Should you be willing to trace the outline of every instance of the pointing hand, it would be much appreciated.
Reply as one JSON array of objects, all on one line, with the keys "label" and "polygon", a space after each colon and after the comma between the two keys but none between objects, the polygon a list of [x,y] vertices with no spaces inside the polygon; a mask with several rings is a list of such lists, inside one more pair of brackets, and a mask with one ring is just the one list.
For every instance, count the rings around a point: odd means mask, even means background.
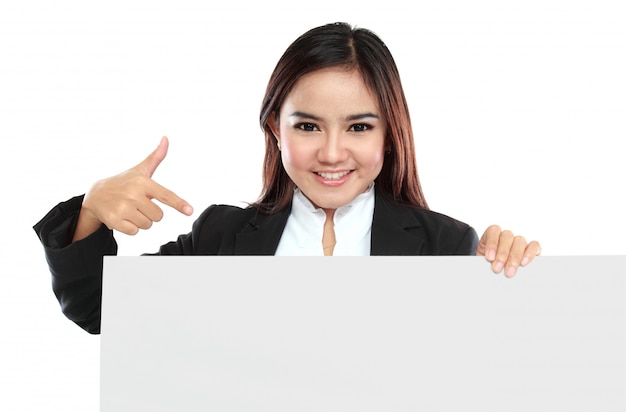
[{"label": "pointing hand", "polygon": [[171,191],[152,180],[152,176],[167,154],[169,142],[167,138],[163,137],[158,147],[146,158],[136,166],[118,175],[96,182],[85,196],[75,232],[73,241],[79,240],[94,232],[104,223],[109,229],[116,230],[129,235],[134,235],[141,229],[149,229],[153,223],[162,220],[163,212],[153,199],[171,207],[188,216],[194,212],[190,204]]}]

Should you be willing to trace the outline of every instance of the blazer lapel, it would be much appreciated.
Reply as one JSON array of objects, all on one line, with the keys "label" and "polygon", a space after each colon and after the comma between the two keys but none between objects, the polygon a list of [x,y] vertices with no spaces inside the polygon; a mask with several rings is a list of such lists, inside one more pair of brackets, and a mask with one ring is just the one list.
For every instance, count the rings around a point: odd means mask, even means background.
[{"label": "blazer lapel", "polygon": [[274,255],[277,248],[291,210],[291,204],[290,206],[272,215],[267,215],[256,213],[245,228],[236,235],[234,250],[234,255]]},{"label": "blazer lapel", "polygon": [[[395,204],[385,199],[376,191],[375,206],[372,224],[371,247],[370,255],[419,255],[424,243],[423,232],[418,229],[422,226],[412,213],[409,208]],[[256,213],[245,228],[236,235],[234,250],[234,255],[274,255],[291,211],[291,205],[275,214],[267,215]]]},{"label": "blazer lapel", "polygon": [[419,255],[425,240],[424,240],[422,231],[417,230],[421,225],[411,212],[409,208],[389,202],[376,192],[374,213],[372,225],[371,246],[371,255]]}]

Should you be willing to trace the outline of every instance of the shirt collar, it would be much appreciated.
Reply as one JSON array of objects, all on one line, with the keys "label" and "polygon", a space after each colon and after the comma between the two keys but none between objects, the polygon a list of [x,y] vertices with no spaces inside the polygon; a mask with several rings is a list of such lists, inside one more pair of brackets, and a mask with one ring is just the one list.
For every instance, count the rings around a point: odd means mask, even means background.
[{"label": "shirt collar", "polygon": [[[352,210],[373,202],[374,196],[374,182],[372,182],[365,191],[357,196],[349,203],[336,209],[334,216],[335,224]],[[316,207],[311,202],[302,192],[298,187],[294,191],[293,201],[291,214],[301,215],[299,214],[312,213],[326,218],[322,208]]]}]

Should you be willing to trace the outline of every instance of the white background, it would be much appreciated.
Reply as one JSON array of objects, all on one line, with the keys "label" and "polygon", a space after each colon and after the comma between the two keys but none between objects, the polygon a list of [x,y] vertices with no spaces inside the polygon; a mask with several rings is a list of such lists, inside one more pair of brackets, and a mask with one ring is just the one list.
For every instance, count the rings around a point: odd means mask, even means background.
[{"label": "white background", "polygon": [[[50,275],[32,226],[56,203],[86,191],[95,180],[121,172],[142,160],[165,134],[170,137],[170,152],[154,178],[189,201],[198,214],[211,203],[242,204],[257,199],[264,143],[257,118],[267,79],[285,48],[302,32],[328,22],[345,21],[376,31],[392,51],[401,73],[414,125],[420,176],[430,208],[472,224],[480,234],[492,222],[542,242],[544,255],[626,254],[623,183],[626,171],[621,140],[626,136],[626,5],[622,0],[550,0],[373,2],[355,1],[278,2],[124,1],[74,1],[56,2],[8,0],[0,5],[0,147],[2,242],[0,246],[0,411],[96,411],[98,406],[99,337],[89,335],[63,317],[50,288]],[[156,250],[160,244],[190,230],[192,219],[168,210],[164,222],[132,238],[119,235],[120,255],[132,255]]]}]

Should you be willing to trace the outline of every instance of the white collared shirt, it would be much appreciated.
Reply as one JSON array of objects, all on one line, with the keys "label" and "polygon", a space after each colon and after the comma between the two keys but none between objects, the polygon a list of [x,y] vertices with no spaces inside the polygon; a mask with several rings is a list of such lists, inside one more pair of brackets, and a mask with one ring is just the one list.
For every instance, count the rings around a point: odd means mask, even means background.
[{"label": "white collared shirt", "polygon": [[[323,209],[315,207],[297,187],[294,192],[291,212],[275,253],[276,256],[323,256],[322,239],[326,215]],[[373,182],[366,191],[358,196],[350,203],[337,209],[334,215],[334,227],[336,242],[333,253],[336,256],[369,256],[371,245],[371,229],[375,202],[374,187]]]}]

